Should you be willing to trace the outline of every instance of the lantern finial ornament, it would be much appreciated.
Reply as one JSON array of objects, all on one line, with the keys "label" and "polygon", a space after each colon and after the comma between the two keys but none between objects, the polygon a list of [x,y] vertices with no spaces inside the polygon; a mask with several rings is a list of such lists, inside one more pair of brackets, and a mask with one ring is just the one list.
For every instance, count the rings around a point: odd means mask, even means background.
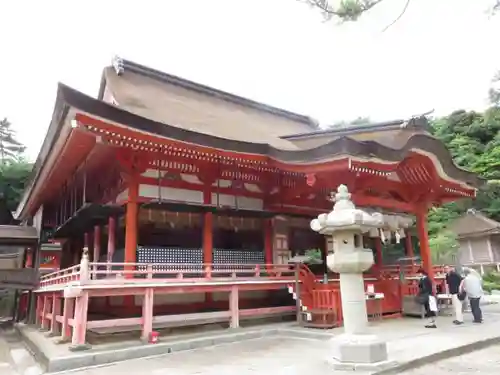
[{"label": "lantern finial ornament", "polygon": [[335,195],[335,200],[334,209],[333,207],[334,212],[337,211],[349,209],[353,210],[356,208],[351,200],[351,195],[348,191],[348,189],[346,185],[341,185],[337,188],[337,192]]}]

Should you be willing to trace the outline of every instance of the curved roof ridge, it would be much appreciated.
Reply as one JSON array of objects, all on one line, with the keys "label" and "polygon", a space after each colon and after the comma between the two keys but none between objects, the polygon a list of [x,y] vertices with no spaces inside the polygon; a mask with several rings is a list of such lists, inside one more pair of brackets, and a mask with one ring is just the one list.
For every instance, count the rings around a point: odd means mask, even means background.
[{"label": "curved roof ridge", "polygon": [[369,123],[359,125],[332,127],[309,132],[287,135],[281,137],[284,139],[305,138],[313,136],[349,134],[350,135],[359,133],[379,131],[384,131],[400,129],[420,129],[430,133],[430,125],[428,119],[423,115],[421,116],[413,117],[408,120],[400,119]]},{"label": "curved roof ridge", "polygon": [[468,209],[467,212],[468,215],[472,215],[482,220],[496,228],[500,228],[500,222],[490,218],[480,211],[474,208],[470,208],[472,209]]},{"label": "curved roof ridge", "polygon": [[[115,57],[112,62],[112,66],[118,76],[124,74],[128,71],[157,80],[178,86],[201,93],[207,94],[224,100],[230,102],[255,109],[272,114],[303,123],[313,129],[318,129],[318,122],[310,116],[300,114],[263,103],[228,92],[205,85],[174,75],[166,73],[126,59]],[[101,85],[98,98],[101,99],[104,92],[105,80],[104,73],[101,80]]]}]

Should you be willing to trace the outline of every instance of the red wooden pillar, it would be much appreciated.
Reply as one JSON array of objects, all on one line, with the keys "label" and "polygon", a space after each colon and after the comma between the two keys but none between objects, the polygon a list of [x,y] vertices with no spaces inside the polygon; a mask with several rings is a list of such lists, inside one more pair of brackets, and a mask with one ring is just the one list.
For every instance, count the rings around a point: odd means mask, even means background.
[{"label": "red wooden pillar", "polygon": [[[115,217],[111,216],[110,216],[108,220],[108,232],[107,255],[107,274],[108,272],[108,275],[112,268],[111,264],[113,260],[113,256],[115,251],[116,243],[116,221]],[[105,297],[106,299],[106,305],[109,306],[110,297]]]},{"label": "red wooden pillar", "polygon": [[[88,250],[89,263],[94,261],[94,232],[93,227],[88,233],[87,235],[86,246]],[[81,257],[80,260],[81,262]]]},{"label": "red wooden pillar", "polygon": [[420,245],[420,254],[422,261],[422,265],[424,269],[432,281],[434,278],[434,274],[432,264],[431,253],[429,245],[429,240],[427,228],[427,212],[423,210],[418,211],[416,217],[417,219],[416,224],[418,232],[419,239]]},{"label": "red wooden pillar", "polygon": [[89,298],[88,292],[82,292],[81,296],[76,297],[76,302],[74,314],[73,324],[73,328],[72,341],[70,349],[77,350],[84,347],[86,338],[87,319]]},{"label": "red wooden pillar", "polygon": [[[203,225],[203,262],[205,265],[205,277],[210,279],[212,270],[213,256],[213,212],[205,212],[204,216]],[[204,204],[209,205],[211,204],[211,194],[210,189],[204,189],[203,196]],[[205,302],[210,305],[213,301],[212,293],[207,292],[209,293],[205,293]]]},{"label": "red wooden pillar", "polygon": [[42,322],[42,317],[43,309],[44,299],[42,294],[38,294],[37,298],[36,299],[36,304],[35,309],[36,313],[35,320],[35,325],[40,328],[41,328]]},{"label": "red wooden pillar", "polygon": [[108,222],[108,234],[107,255],[107,262],[112,262],[116,244],[116,221],[115,217],[109,217]]},{"label": "red wooden pillar", "polygon": [[[138,237],[138,205],[139,185],[136,176],[132,174],[128,186],[128,199],[126,208],[125,229],[125,250],[124,263],[136,263],[136,257]],[[130,278],[134,277],[131,271],[135,268],[131,265],[126,267],[125,272],[125,277]]]},{"label": "red wooden pillar", "polygon": [[207,267],[206,272],[206,277],[210,277],[211,267],[212,262],[213,264],[213,212],[207,212],[204,214],[203,233],[203,261]]},{"label": "red wooden pillar", "polygon": [[41,325],[40,329],[43,330],[48,330],[49,326],[49,321],[47,317],[47,315],[50,309],[50,301],[49,296],[47,293],[43,295],[43,303],[41,311]]},{"label": "red wooden pillar", "polygon": [[[135,267],[133,264],[137,262],[136,253],[137,253],[138,233],[138,207],[139,187],[137,175],[133,173],[129,177],[130,179],[128,185],[128,198],[126,207],[125,226],[125,246],[124,263],[128,263],[131,264],[124,267],[124,278],[133,278]],[[125,295],[123,301],[124,305],[131,307],[135,306],[135,298],[131,295]]]},{"label": "red wooden pillar", "polygon": [[[96,225],[94,228],[94,234],[93,255],[93,262],[98,264],[99,260],[101,251],[101,227]],[[92,267],[94,274],[92,278],[96,280],[97,276],[95,273],[97,270],[97,265],[94,265],[94,267]]]},{"label": "red wooden pillar", "polygon": [[230,328],[239,328],[239,287],[237,286],[232,286],[231,289],[229,296],[230,314]]},{"label": "red wooden pillar", "polygon": [[273,226],[272,219],[265,219],[264,222],[264,241],[265,259],[265,263],[266,265],[270,265],[274,263],[273,260]]},{"label": "red wooden pillar", "polygon": [[68,321],[74,317],[75,299],[73,298],[64,298],[63,307],[63,315],[61,331],[62,341],[69,341],[71,338],[71,327]]},{"label": "red wooden pillar", "polygon": [[[213,262],[213,212],[205,212],[204,216],[203,227],[203,262],[206,265],[205,276],[210,278],[211,266]],[[211,194],[210,189],[205,189],[203,193],[203,198],[205,206],[211,204]]]},{"label": "red wooden pillar", "polygon": [[50,327],[50,332],[51,336],[55,336],[59,334],[60,332],[60,324],[57,319],[57,318],[60,314],[61,308],[61,300],[60,296],[55,293],[53,293],[52,301],[52,307]]},{"label": "red wooden pillar", "polygon": [[144,342],[148,340],[153,329],[153,319],[154,297],[154,288],[147,288],[143,297],[142,312],[142,321],[143,319],[142,327],[142,331],[141,338]]}]

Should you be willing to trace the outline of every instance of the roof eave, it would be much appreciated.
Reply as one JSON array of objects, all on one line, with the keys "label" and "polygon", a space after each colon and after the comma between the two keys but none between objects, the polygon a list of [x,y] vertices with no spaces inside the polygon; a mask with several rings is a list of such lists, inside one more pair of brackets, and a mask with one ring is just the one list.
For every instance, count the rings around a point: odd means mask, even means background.
[{"label": "roof eave", "polygon": [[442,142],[427,134],[413,134],[403,147],[397,149],[391,148],[375,141],[357,141],[348,137],[342,137],[310,150],[289,150],[279,149],[267,144],[233,140],[197,132],[148,119],[115,106],[92,98],[67,86],[63,86],[64,95],[67,105],[91,116],[141,132],[182,142],[244,154],[249,154],[266,156],[284,163],[294,164],[315,163],[322,159],[329,160],[335,155],[352,155],[352,157],[364,157],[377,158],[391,162],[401,161],[416,149],[428,154],[434,155],[444,169],[446,175],[453,180],[462,182],[471,187],[476,187],[479,181],[476,174],[458,168],[453,162],[451,155]]},{"label": "roof eave", "polygon": [[16,210],[15,215],[16,219],[21,220],[25,220],[27,217],[26,209],[32,197],[32,193],[38,182],[41,172],[46,166],[46,161],[50,156],[53,151],[53,147],[60,133],[69,110],[69,106],[65,102],[61,88],[61,84],[59,84],[56,100],[52,117],[49,127],[33,168],[31,173],[31,177]]},{"label": "roof eave", "polygon": [[493,235],[500,234],[500,228],[490,228],[492,229],[482,230],[483,231],[465,233],[457,234],[457,238],[459,239],[463,239],[479,237],[485,237]]}]

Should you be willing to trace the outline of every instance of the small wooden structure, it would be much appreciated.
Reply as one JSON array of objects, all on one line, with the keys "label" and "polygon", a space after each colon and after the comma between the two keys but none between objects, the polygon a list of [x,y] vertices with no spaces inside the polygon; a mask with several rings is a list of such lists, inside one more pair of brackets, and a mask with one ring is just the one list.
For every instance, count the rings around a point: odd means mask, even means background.
[{"label": "small wooden structure", "polygon": [[500,223],[489,218],[480,212],[470,208],[464,215],[457,219],[450,225],[450,229],[457,234],[459,243],[458,258],[460,265],[467,266],[474,268],[482,274],[489,270],[493,269],[499,271],[498,266],[500,259]]},{"label": "small wooden structure", "polygon": [[0,225],[0,249],[4,249],[0,252],[0,290],[5,292],[4,296],[10,293],[14,293],[12,312],[13,319],[20,314],[17,303],[20,296],[22,310],[29,309],[29,303],[32,307],[34,313],[34,297],[31,291],[38,286],[39,278],[38,269],[35,262],[35,267],[25,267],[27,248],[35,249],[34,255],[38,246],[38,235],[35,228],[31,227],[12,225]]}]

